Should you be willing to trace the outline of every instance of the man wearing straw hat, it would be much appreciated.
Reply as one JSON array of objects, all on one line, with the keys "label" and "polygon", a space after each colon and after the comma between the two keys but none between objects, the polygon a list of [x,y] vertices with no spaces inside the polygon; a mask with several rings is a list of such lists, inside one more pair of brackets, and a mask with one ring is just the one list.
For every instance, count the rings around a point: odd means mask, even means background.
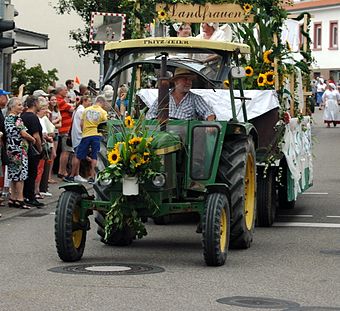
[{"label": "man wearing straw hat", "polygon": [[[179,119],[184,120],[201,119],[210,121],[215,120],[216,117],[212,109],[205,101],[202,97],[190,91],[192,87],[192,81],[197,77],[194,73],[187,69],[183,68],[176,68],[174,75],[171,79],[174,85],[169,97],[169,119]],[[157,99],[150,109],[147,114],[147,119],[153,119],[157,118],[158,110],[158,101]]]}]

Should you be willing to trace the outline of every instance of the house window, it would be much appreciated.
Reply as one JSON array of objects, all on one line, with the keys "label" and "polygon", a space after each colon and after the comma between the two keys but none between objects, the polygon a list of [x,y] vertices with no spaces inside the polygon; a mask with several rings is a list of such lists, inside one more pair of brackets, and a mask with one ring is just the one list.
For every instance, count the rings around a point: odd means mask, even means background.
[{"label": "house window", "polygon": [[329,47],[332,49],[337,49],[338,47],[338,22],[336,21],[331,21],[330,24],[330,43]]},{"label": "house window", "polygon": [[321,50],[322,46],[322,28],[321,23],[315,23],[314,26],[314,49],[316,49]]}]

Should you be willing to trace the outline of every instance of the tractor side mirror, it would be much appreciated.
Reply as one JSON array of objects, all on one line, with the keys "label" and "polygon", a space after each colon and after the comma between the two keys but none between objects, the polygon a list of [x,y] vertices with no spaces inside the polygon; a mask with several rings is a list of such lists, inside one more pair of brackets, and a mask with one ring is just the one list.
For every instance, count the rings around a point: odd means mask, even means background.
[{"label": "tractor side mirror", "polygon": [[243,67],[239,66],[237,67],[232,67],[231,70],[231,76],[234,78],[242,78],[246,76],[245,69]]}]

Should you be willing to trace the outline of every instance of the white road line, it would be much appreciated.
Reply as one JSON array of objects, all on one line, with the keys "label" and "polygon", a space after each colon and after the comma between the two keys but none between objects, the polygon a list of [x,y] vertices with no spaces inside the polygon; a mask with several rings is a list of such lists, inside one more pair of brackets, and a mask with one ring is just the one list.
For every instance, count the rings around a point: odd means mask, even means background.
[{"label": "white road line", "polygon": [[301,194],[305,195],[327,195],[330,193],[324,192],[305,192]]},{"label": "white road line", "polygon": [[281,215],[281,214],[277,216],[282,217],[294,217],[309,218],[313,218],[313,215]]},{"label": "white road line", "polygon": [[328,218],[340,218],[340,216],[325,216]]},{"label": "white road line", "polygon": [[277,222],[272,225],[275,227],[306,227],[323,228],[340,228],[340,223],[312,223],[294,222]]}]

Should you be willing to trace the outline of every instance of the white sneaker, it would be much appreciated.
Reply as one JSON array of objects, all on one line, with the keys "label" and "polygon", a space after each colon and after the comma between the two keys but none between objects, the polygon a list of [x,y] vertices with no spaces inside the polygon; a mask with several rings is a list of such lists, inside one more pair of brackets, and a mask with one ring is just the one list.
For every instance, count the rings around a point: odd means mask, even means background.
[{"label": "white sneaker", "polygon": [[86,179],[79,175],[78,175],[74,177],[74,181],[76,182],[85,183],[87,182],[87,179]]},{"label": "white sneaker", "polygon": [[40,192],[41,195],[51,197],[52,195],[52,193],[48,192]]}]

